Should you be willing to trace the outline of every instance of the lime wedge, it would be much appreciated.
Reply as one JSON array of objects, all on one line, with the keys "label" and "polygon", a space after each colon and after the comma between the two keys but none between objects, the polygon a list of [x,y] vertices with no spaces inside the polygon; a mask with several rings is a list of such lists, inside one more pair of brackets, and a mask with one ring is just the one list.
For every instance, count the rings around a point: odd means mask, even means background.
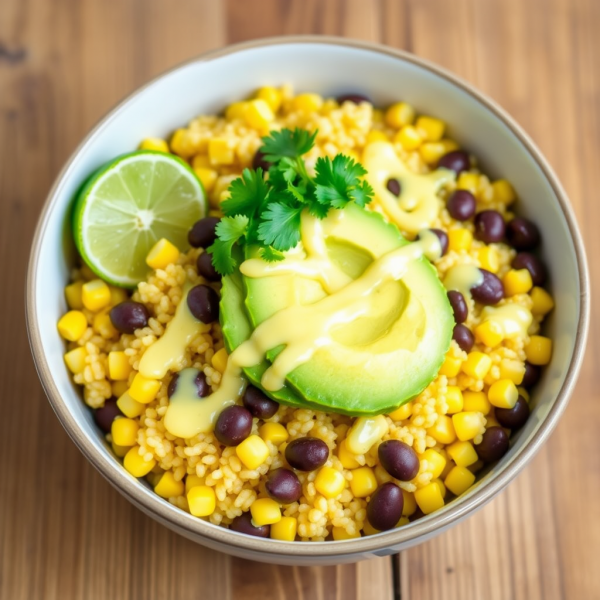
[{"label": "lime wedge", "polygon": [[149,251],[159,239],[166,238],[183,252],[189,247],[187,236],[190,227],[207,213],[206,194],[201,183],[187,163],[168,153],[149,151],[139,151],[121,156],[99,169],[83,187],[77,196],[73,215],[73,233],[78,250],[86,263],[98,276],[110,283],[124,287],[132,287],[147,277],[149,269],[145,261]]}]

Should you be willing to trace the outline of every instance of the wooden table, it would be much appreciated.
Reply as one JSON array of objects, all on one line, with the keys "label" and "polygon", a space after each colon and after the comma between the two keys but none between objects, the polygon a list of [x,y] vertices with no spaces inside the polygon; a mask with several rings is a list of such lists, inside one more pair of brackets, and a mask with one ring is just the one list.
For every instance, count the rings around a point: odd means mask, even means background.
[{"label": "wooden table", "polygon": [[330,598],[486,600],[600,599],[600,453],[597,446],[600,412],[593,376],[600,360],[596,336],[600,322],[593,320],[588,353],[579,384],[566,414],[550,442],[510,488],[473,518],[434,540],[397,556],[342,567],[292,568],[255,564],[206,550],[170,532],[137,511],[102,479],[70,442],[47,403],[34,371],[25,332],[23,290],[29,246],[38,213],[55,175],[86,131],[117,101],[154,75],[198,53],[232,42],[276,34],[313,33],[341,35],[381,42],[411,51],[451,69],[496,99],[526,128],[555,167],[577,210],[591,260],[592,275],[600,275],[595,259],[600,252],[599,162],[600,151],[600,2],[596,0],[296,0],[0,0],[0,253],[7,275],[0,297],[0,395],[3,406],[0,428],[0,593],[2,600],[138,599],[142,600]]}]

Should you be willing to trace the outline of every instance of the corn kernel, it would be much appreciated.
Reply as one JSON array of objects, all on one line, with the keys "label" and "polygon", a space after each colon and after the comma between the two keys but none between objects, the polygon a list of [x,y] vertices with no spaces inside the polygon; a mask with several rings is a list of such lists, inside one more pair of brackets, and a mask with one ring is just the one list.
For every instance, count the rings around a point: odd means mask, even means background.
[{"label": "corn kernel", "polygon": [[370,523],[367,519],[364,523],[362,533],[363,531],[363,534],[368,536],[370,535],[374,535],[378,533],[380,533],[380,531],[375,529]]},{"label": "corn kernel", "polygon": [[218,177],[218,173],[214,169],[202,167],[194,167],[194,171],[197,176],[200,180],[203,186],[206,193],[210,193],[214,187]]},{"label": "corn kernel", "polygon": [[451,378],[457,376],[460,371],[462,362],[461,358],[454,357],[450,355],[446,355],[443,363],[439,371],[439,375],[444,375]]},{"label": "corn kernel", "polygon": [[525,364],[519,360],[507,359],[506,358],[501,360],[500,365],[500,378],[511,380],[516,385],[522,384],[525,372]]},{"label": "corn kernel", "polygon": [[208,153],[211,165],[229,165],[234,163],[235,158],[235,154],[233,146],[228,140],[221,138],[213,138],[209,140],[208,147]]},{"label": "corn kernel", "polygon": [[360,417],[356,419],[348,432],[346,439],[347,450],[355,454],[364,454],[387,433],[389,428],[386,418],[382,415],[372,417]]},{"label": "corn kernel", "polygon": [[416,502],[421,510],[425,514],[429,514],[443,507],[444,505],[444,501],[440,487],[434,482],[432,482],[427,485],[415,491],[414,494]]},{"label": "corn kernel", "polygon": [[296,517],[284,516],[278,522],[271,525],[270,532],[270,538],[285,541],[294,541],[296,537],[297,527],[297,521]]},{"label": "corn kernel", "polygon": [[65,297],[69,308],[76,310],[80,310],[83,306],[82,297],[82,293],[83,281],[78,281],[65,286]]},{"label": "corn kernel", "polygon": [[123,414],[127,417],[131,419],[137,417],[143,413],[145,409],[145,405],[135,400],[126,392],[119,397],[116,403],[119,408]]},{"label": "corn kernel", "polygon": [[149,379],[137,372],[128,391],[128,392],[132,398],[144,404],[147,404],[153,401],[156,397],[161,386],[161,382],[156,380]]},{"label": "corn kernel", "polygon": [[112,323],[108,312],[106,309],[93,316],[92,326],[94,331],[106,339],[111,339],[118,336],[118,332]]},{"label": "corn kernel", "polygon": [[270,498],[261,498],[254,501],[251,506],[250,510],[252,517],[252,522],[255,527],[260,527],[266,525],[270,525],[279,522],[282,518],[280,506],[276,501]]},{"label": "corn kernel", "polygon": [[470,192],[474,195],[478,194],[477,193],[479,182],[479,177],[477,174],[466,172],[462,172],[459,176],[457,182],[457,189],[466,190]]},{"label": "corn kernel", "polygon": [[467,467],[477,462],[478,456],[473,445],[470,441],[457,441],[446,448],[448,454],[457,466],[462,467]]},{"label": "corn kernel", "polygon": [[436,479],[431,482],[437,485],[440,491],[442,498],[445,498],[447,493],[446,487],[441,479]]},{"label": "corn kernel", "polygon": [[163,152],[168,153],[169,151],[169,147],[167,143],[164,139],[158,138],[145,138],[141,143],[139,147],[142,150],[150,150]]},{"label": "corn kernel", "polygon": [[165,471],[160,478],[158,482],[154,487],[155,493],[166,499],[174,497],[182,496],[184,493],[185,486],[183,481],[175,479],[174,474],[170,471]]},{"label": "corn kernel", "polygon": [[509,205],[516,200],[516,194],[511,184],[506,180],[497,180],[491,184],[493,192],[493,197],[494,201],[500,202],[506,205]]},{"label": "corn kernel", "polygon": [[265,442],[270,441],[273,445],[278,446],[286,441],[289,437],[287,430],[281,423],[264,423],[259,429],[259,435]]},{"label": "corn kernel", "polygon": [[271,86],[266,86],[259,89],[256,94],[256,97],[265,101],[273,112],[277,112],[281,105],[282,100],[282,96],[281,92],[277,89]]},{"label": "corn kernel", "polygon": [[221,373],[224,373],[226,368],[228,357],[227,352],[225,348],[222,348],[216,352],[211,359],[211,363],[213,367]]},{"label": "corn kernel", "polygon": [[294,109],[299,111],[306,112],[312,112],[319,111],[323,104],[323,99],[320,95],[313,93],[305,93],[299,95],[295,97],[293,101],[293,105]]},{"label": "corn kernel", "polygon": [[491,405],[485,392],[475,392],[467,390],[463,392],[463,411],[470,412],[480,412],[486,416],[491,411]]},{"label": "corn kernel", "polygon": [[445,480],[445,485],[451,492],[457,496],[463,493],[475,483],[475,475],[469,470],[466,467],[456,466],[449,473]]},{"label": "corn kernel", "polygon": [[514,383],[508,379],[503,379],[495,382],[491,385],[488,391],[488,398],[491,404],[495,407],[512,409],[516,404],[518,397],[518,391]]},{"label": "corn kernel", "polygon": [[419,151],[421,157],[425,163],[429,165],[433,165],[437,164],[440,159],[446,154],[446,150],[444,145],[440,142],[425,142],[420,146]]},{"label": "corn kernel", "polygon": [[136,443],[137,435],[139,428],[139,424],[133,419],[122,417],[118,417],[112,422],[111,429],[112,440],[118,445],[123,446],[134,446]]},{"label": "corn kernel", "polygon": [[406,125],[412,124],[415,118],[415,110],[411,105],[404,102],[400,102],[392,105],[385,111],[385,123],[390,127],[396,128],[398,129]]},{"label": "corn kernel", "polygon": [[332,529],[332,534],[334,541],[340,541],[354,539],[362,537],[358,530],[353,534],[347,533],[346,529],[341,527],[335,527],[335,525]]},{"label": "corn kernel", "polygon": [[100,279],[95,279],[85,283],[82,287],[82,300],[84,307],[91,311],[95,312],[103,308],[109,304],[111,299],[110,289],[106,283]]},{"label": "corn kernel", "polygon": [[271,108],[265,100],[261,99],[256,99],[248,102],[247,108],[245,112],[245,118],[247,125],[256,129],[263,129],[268,127],[269,123],[273,121],[275,117]]},{"label": "corn kernel", "polygon": [[442,139],[445,128],[445,123],[439,119],[426,116],[420,116],[416,122],[416,126],[424,139],[430,142],[436,142]]},{"label": "corn kernel", "polygon": [[[139,454],[139,446],[134,446],[129,449],[124,458],[123,464],[126,470],[135,477],[143,477],[150,473],[156,464],[156,461],[153,459],[149,461],[144,460],[144,457]],[[122,418],[117,420],[123,420]]]},{"label": "corn kernel", "polygon": [[427,472],[431,473],[434,479],[440,476],[444,469],[446,465],[446,458],[441,454],[435,450],[431,449],[427,449],[421,456],[421,460],[427,461]]},{"label": "corn kernel", "polygon": [[236,447],[236,453],[238,457],[247,468],[253,470],[265,462],[269,455],[269,449],[263,439],[256,435],[251,435],[247,438]]},{"label": "corn kernel", "polygon": [[204,154],[197,154],[192,158],[191,165],[194,170],[198,169],[209,168],[211,167],[210,161],[208,155]]},{"label": "corn kernel", "polygon": [[124,351],[113,351],[108,354],[109,377],[113,380],[127,380],[132,369],[127,356]]},{"label": "corn kernel", "polygon": [[190,488],[186,495],[190,511],[193,516],[200,517],[205,517],[211,515],[214,511],[216,507],[216,496],[213,488],[205,485],[201,485]]},{"label": "corn kernel", "polygon": [[460,441],[467,441],[473,439],[482,432],[483,418],[479,412],[469,411],[458,413],[452,416],[454,426],[457,436]]},{"label": "corn kernel", "polygon": [[448,153],[459,149],[459,144],[455,141],[451,139],[447,138],[440,140],[441,145],[442,143],[446,152],[444,153]]},{"label": "corn kernel", "polygon": [[128,293],[124,289],[114,286],[110,286],[111,299],[110,304],[112,306],[119,304],[129,299]]},{"label": "corn kernel", "polygon": [[449,247],[448,245],[450,251],[460,252],[462,250],[466,251],[470,249],[473,239],[473,234],[468,229],[460,228],[455,229],[448,230]]},{"label": "corn kernel", "polygon": [[387,415],[394,421],[401,421],[407,419],[411,416],[413,407],[412,402],[408,402]]},{"label": "corn kernel", "polygon": [[346,440],[342,440],[338,446],[338,457],[343,467],[347,469],[355,469],[361,466],[356,459],[356,455],[348,450],[346,443]]},{"label": "corn kernel", "polygon": [[435,425],[427,430],[427,434],[434,438],[437,441],[442,444],[450,444],[456,440],[456,436],[451,418],[446,415],[439,415],[435,424]]},{"label": "corn kernel", "polygon": [[410,151],[419,148],[423,142],[423,141],[417,129],[411,125],[404,125],[394,137],[394,141],[401,144],[405,150]]},{"label": "corn kernel", "polygon": [[525,348],[525,351],[527,359],[531,364],[540,366],[548,364],[550,361],[552,353],[552,340],[543,336],[533,335]]},{"label": "corn kernel", "polygon": [[336,498],[345,488],[346,481],[342,473],[331,467],[324,466],[319,471],[315,479],[314,484],[317,491],[325,497],[329,499]]},{"label": "corn kernel", "polygon": [[414,495],[414,493],[408,492],[402,489],[402,492],[404,499],[402,515],[408,517],[415,513],[417,506]]},{"label": "corn kernel", "polygon": [[111,388],[112,396],[119,398],[128,390],[129,386],[127,381],[112,381],[111,384]]},{"label": "corn kernel", "polygon": [[467,375],[476,379],[483,379],[487,374],[492,364],[491,358],[487,355],[480,352],[471,352],[467,355],[467,359],[462,364],[462,369]]},{"label": "corn kernel", "polygon": [[352,471],[352,479],[350,482],[350,486],[353,496],[359,498],[363,498],[371,495],[377,488],[378,484],[373,470],[369,467],[360,467]]},{"label": "corn kernel", "polygon": [[172,152],[184,158],[188,158],[195,154],[197,150],[187,130],[183,129],[177,129],[174,133],[170,141],[170,147]]},{"label": "corn kernel", "polygon": [[64,315],[58,322],[57,327],[60,334],[63,338],[69,341],[77,341],[85,332],[87,328],[87,320],[85,316],[81,311],[71,310]]},{"label": "corn kernel", "polygon": [[529,292],[533,286],[533,284],[530,272],[526,269],[522,269],[516,270],[512,269],[506,273],[502,280],[506,297],[507,296],[513,296],[519,294],[524,294]]},{"label": "corn kernel", "polygon": [[375,468],[374,472],[377,480],[380,485],[387,482],[392,481],[392,477],[382,466],[378,464]]},{"label": "corn kernel", "polygon": [[191,488],[199,486],[204,485],[204,479],[194,474],[190,474],[186,476],[185,483],[185,489],[186,495]]},{"label": "corn kernel", "polygon": [[366,145],[379,141],[389,142],[387,135],[382,131],[376,130],[372,130],[367,134],[366,141]]},{"label": "corn kernel", "polygon": [[447,414],[454,414],[463,410],[463,394],[460,389],[456,386],[448,386],[446,392]]},{"label": "corn kernel", "polygon": [[519,395],[523,396],[523,397],[528,403],[530,400],[530,395],[528,391],[523,387],[518,387],[517,390],[518,388]]},{"label": "corn kernel", "polygon": [[85,368],[86,364],[87,351],[83,347],[79,347],[75,349],[68,352],[64,355],[64,359],[67,366],[72,373],[77,374],[83,372]]},{"label": "corn kernel", "polygon": [[226,108],[225,115],[227,120],[240,119],[245,119],[245,112],[249,103],[242,101],[240,102],[235,102],[230,105]]},{"label": "corn kernel", "polygon": [[554,302],[551,296],[547,291],[540,287],[536,286],[531,290],[530,295],[532,302],[532,313],[534,314],[543,316],[549,313],[554,307]]},{"label": "corn kernel", "polygon": [[180,253],[177,247],[164,237],[155,244],[148,254],[146,260],[148,266],[153,269],[165,269],[168,265],[176,262]]},{"label": "corn kernel", "polygon": [[373,108],[372,115],[372,116],[373,123],[383,123],[384,121],[384,113],[382,109],[377,108]]},{"label": "corn kernel", "polygon": [[478,254],[479,261],[480,267],[489,271],[493,273],[497,273],[499,266],[499,256],[497,251],[494,247],[486,246],[479,249]]},{"label": "corn kernel", "polygon": [[487,320],[475,327],[473,332],[477,341],[490,348],[492,348],[500,344],[504,338],[504,332],[502,326],[497,322],[493,320]]},{"label": "corn kernel", "polygon": [[113,442],[111,442],[111,446],[114,453],[117,457],[121,458],[125,457],[128,452],[129,452],[131,448],[126,446],[120,446],[116,444]]}]

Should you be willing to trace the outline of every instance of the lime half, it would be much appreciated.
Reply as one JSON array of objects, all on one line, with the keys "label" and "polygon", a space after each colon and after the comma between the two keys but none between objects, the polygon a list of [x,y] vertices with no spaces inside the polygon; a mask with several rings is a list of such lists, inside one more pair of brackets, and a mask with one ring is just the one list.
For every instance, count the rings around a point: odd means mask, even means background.
[{"label": "lime half", "polygon": [[166,238],[182,251],[188,248],[187,234],[191,226],[207,212],[206,195],[203,186],[188,164],[173,155],[151,151],[137,151],[117,158],[94,173],[78,194],[74,210],[73,229],[76,245],[83,259],[94,272],[104,280],[122,287],[132,287],[147,277],[149,269],[145,262],[148,252],[159,239]]}]

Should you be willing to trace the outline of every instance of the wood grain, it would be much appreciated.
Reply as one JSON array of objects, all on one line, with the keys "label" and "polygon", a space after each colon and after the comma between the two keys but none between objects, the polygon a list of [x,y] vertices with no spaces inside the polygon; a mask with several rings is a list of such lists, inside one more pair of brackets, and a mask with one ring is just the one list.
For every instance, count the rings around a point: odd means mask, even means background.
[{"label": "wood grain", "polygon": [[[263,36],[299,33],[344,35],[404,48],[444,65],[488,93],[523,124],[556,169],[576,207],[590,257],[600,254],[597,158],[600,154],[599,4],[597,0],[205,0],[123,0],[114,3],[97,0],[1,0],[0,15],[0,253],[8,275],[0,301],[0,397],[4,406],[0,424],[0,599],[184,599],[202,597],[230,600],[272,598],[446,600],[542,600],[600,598],[600,571],[596,566],[600,545],[600,463],[597,442],[600,412],[593,376],[600,368],[599,323],[594,317],[586,361],[574,398],[552,439],[513,485],[480,513],[449,532],[394,559],[401,574],[395,590],[390,558],[337,567],[295,568],[261,565],[211,552],[173,534],[140,513],[116,493],[77,452],[49,408],[35,375],[25,334],[23,288],[29,246],[40,205],[63,162],[92,124],[123,96],[154,75],[209,48]],[[592,262],[593,288],[597,293],[600,269]]]}]

